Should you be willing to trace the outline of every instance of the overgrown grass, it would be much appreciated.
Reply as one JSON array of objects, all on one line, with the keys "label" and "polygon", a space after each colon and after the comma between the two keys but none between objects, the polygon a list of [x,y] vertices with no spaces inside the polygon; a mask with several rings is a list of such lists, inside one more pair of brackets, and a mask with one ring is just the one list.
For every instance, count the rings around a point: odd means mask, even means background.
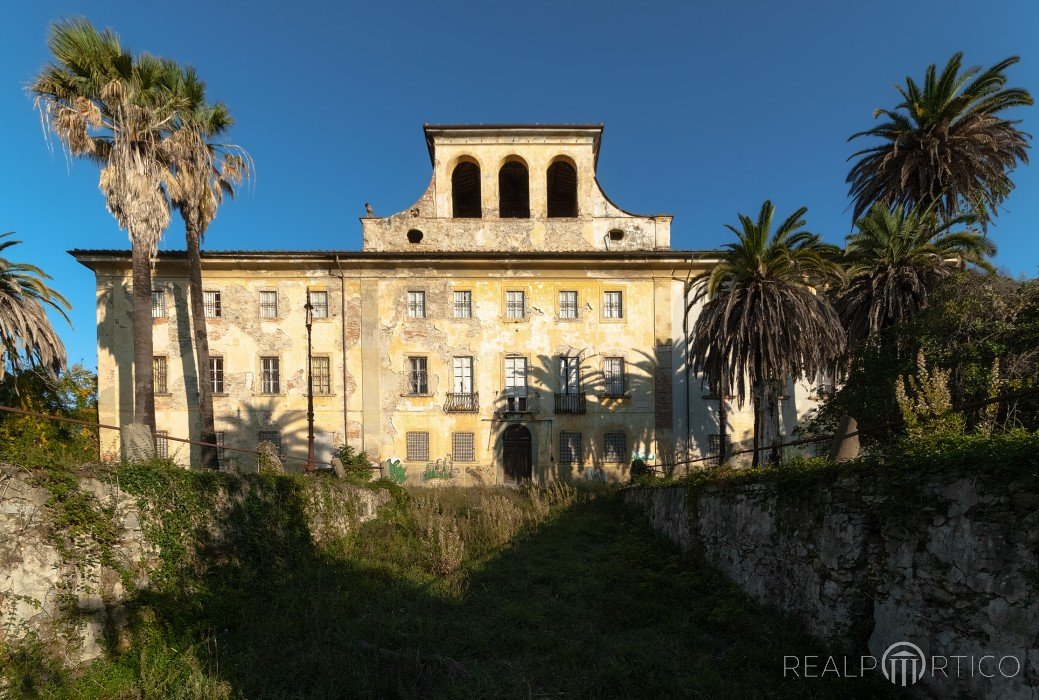
[{"label": "overgrown grass", "polygon": [[434,488],[396,489],[379,517],[343,537],[314,542],[306,524],[313,480],[295,476],[232,477],[150,464],[114,468],[106,477],[143,499],[147,534],[163,548],[163,567],[132,600],[130,626],[111,643],[107,657],[76,673],[62,672],[37,649],[0,650],[11,686],[26,697],[73,698],[271,698],[534,696],[702,696],[816,697],[874,695],[887,689],[859,680],[783,680],[783,655],[828,653],[787,621],[751,602],[732,584],[704,564],[684,560],[623,505],[616,492],[582,492],[565,485],[548,490]]}]

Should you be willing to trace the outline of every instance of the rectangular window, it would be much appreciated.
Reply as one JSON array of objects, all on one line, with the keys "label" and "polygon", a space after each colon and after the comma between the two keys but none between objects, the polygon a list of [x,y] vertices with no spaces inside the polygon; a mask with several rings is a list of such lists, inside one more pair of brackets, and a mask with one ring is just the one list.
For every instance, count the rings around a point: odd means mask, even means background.
[{"label": "rectangular window", "polygon": [[471,291],[466,290],[454,291],[453,296],[453,314],[455,318],[472,318],[472,300]]},{"label": "rectangular window", "polygon": [[521,291],[506,291],[506,318],[521,319],[525,317],[525,292]]},{"label": "rectangular window", "polygon": [[222,466],[227,465],[227,459],[225,446],[226,444],[226,433],[223,431],[217,431],[215,434],[215,442],[217,445],[217,453],[218,463]]},{"label": "rectangular window", "polygon": [[167,315],[166,309],[165,294],[164,290],[153,290],[151,299],[152,303],[152,318],[165,318]]},{"label": "rectangular window", "polygon": [[473,393],[473,358],[465,356],[453,358],[453,371],[454,377],[453,392],[459,394],[469,394]]},{"label": "rectangular window", "polygon": [[168,442],[168,431],[156,431],[155,436],[155,441],[156,455],[161,458],[168,458],[169,454]]},{"label": "rectangular window", "polygon": [[474,433],[468,432],[452,433],[452,455],[453,461],[460,462],[471,462],[475,461],[475,444]]},{"label": "rectangular window", "polygon": [[621,431],[611,431],[605,433],[604,440],[604,461],[610,463],[623,463],[627,461],[627,449],[626,434]]},{"label": "rectangular window", "polygon": [[329,357],[312,357],[312,370],[313,388],[315,395],[331,395],[331,366]]},{"label": "rectangular window", "polygon": [[213,394],[224,394],[224,359],[220,357],[211,356],[209,361],[210,365],[211,383]]},{"label": "rectangular window", "polygon": [[[712,458],[712,463],[718,464],[720,455],[721,439],[721,434],[708,434],[708,452],[707,457]],[[725,443],[727,456],[731,456],[731,437],[727,434]]]},{"label": "rectangular window", "polygon": [[615,319],[619,319],[623,318],[623,301],[622,292],[618,291],[608,291],[604,293],[603,306],[603,314],[604,318]]},{"label": "rectangular window", "polygon": [[559,310],[558,314],[560,319],[574,319],[578,318],[578,293],[575,291],[559,291]]},{"label": "rectangular window", "polygon": [[261,357],[261,393],[266,394],[276,394],[280,393],[280,358],[276,357]]},{"label": "rectangular window", "polygon": [[603,369],[604,377],[604,393],[608,396],[623,396],[625,392],[625,378],[624,359],[620,357],[608,357],[604,359]]},{"label": "rectangular window", "polygon": [[328,296],[326,291],[312,291],[308,293],[310,303],[312,307],[312,316],[316,319],[326,319],[329,317],[328,308]]},{"label": "rectangular window", "polygon": [[276,291],[260,291],[260,317],[266,319],[274,319],[278,317],[278,296]]},{"label": "rectangular window", "polygon": [[406,444],[407,460],[412,461],[428,461],[429,457],[429,436],[428,432],[407,432],[406,437]]},{"label": "rectangular window", "polygon": [[218,318],[222,316],[221,295],[220,291],[203,291],[204,316],[207,318]]},{"label": "rectangular window", "polygon": [[407,314],[409,318],[426,318],[426,300],[424,291],[409,291],[407,294]]},{"label": "rectangular window", "polygon": [[428,393],[428,365],[426,357],[409,357],[408,360],[408,389],[410,394],[417,395],[423,395]]},{"label": "rectangular window", "polygon": [[506,357],[505,362],[505,387],[506,409],[510,411],[526,411],[527,407],[527,359],[522,357]]},{"label": "rectangular window", "polygon": [[580,361],[578,357],[567,356],[559,357],[560,361],[560,393],[569,394],[575,394],[580,393],[581,389],[580,382]]},{"label": "rectangular window", "polygon": [[168,393],[167,357],[163,356],[153,356],[153,390],[155,393],[162,394]]},{"label": "rectangular window", "polygon": [[582,460],[582,435],[578,432],[564,432],[560,432],[560,439],[559,460],[561,464],[581,464]]},{"label": "rectangular window", "polygon": [[274,445],[279,455],[282,455],[282,447],[281,432],[278,430],[271,430],[269,431],[259,431],[258,437],[260,442],[269,442]]}]

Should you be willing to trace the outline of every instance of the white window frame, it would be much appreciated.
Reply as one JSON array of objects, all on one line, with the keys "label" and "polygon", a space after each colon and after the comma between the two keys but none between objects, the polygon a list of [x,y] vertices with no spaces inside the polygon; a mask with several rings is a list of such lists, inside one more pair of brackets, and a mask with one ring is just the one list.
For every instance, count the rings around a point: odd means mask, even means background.
[{"label": "white window frame", "polygon": [[626,389],[626,371],[625,362],[624,357],[612,356],[603,358],[603,388],[605,396],[617,397],[624,396]]},{"label": "white window frame", "polygon": [[526,316],[526,296],[524,290],[507,290],[505,293],[506,318],[516,320],[523,320]]},{"label": "white window frame", "polygon": [[573,290],[560,290],[558,293],[558,317],[561,319],[574,320],[579,318],[579,296],[577,291]]},{"label": "white window frame", "polygon": [[474,393],[474,358],[470,356],[455,356],[453,359],[453,393],[458,394],[470,394]]},{"label": "white window frame", "polygon": [[332,364],[331,357],[324,355],[315,355],[311,357],[312,363],[323,362],[327,370],[325,377],[327,380],[327,387],[321,387],[318,383],[318,374],[312,364],[311,371],[314,384],[314,396],[328,396],[332,395]]},{"label": "white window frame", "polygon": [[277,395],[281,393],[280,379],[280,357],[276,356],[263,356],[260,358],[261,380],[261,394],[273,395]]},{"label": "white window frame", "polygon": [[607,290],[603,292],[603,319],[620,320],[624,318],[624,308],[623,291],[619,290]]},{"label": "white window frame", "polygon": [[[308,300],[311,305],[312,318],[316,319],[329,319],[328,292],[323,290],[315,290],[308,292]],[[321,303],[315,303],[315,298],[321,299]]]},{"label": "white window frame", "polygon": [[424,290],[411,290],[407,292],[407,314],[408,318],[421,319],[427,317],[426,304],[426,295]]},{"label": "white window frame", "polygon": [[151,315],[153,319],[162,318],[167,318],[166,297],[164,289],[153,289],[151,295]]},{"label": "white window frame", "polygon": [[453,293],[453,318],[472,318],[472,294],[471,290],[455,290]]},{"label": "white window frame", "polygon": [[210,376],[211,390],[213,394],[221,394],[225,393],[224,360],[224,356],[219,356],[211,355],[209,359],[210,363]]},{"label": "white window frame", "polygon": [[581,387],[580,358],[577,356],[560,356],[559,361],[559,385],[561,394],[581,394]]},{"label": "white window frame", "polygon": [[260,290],[259,295],[259,318],[268,320],[279,318],[279,312],[278,293],[274,290]]},{"label": "white window frame", "polygon": [[504,364],[504,391],[507,411],[526,411],[528,402],[528,380],[529,366],[527,358],[522,356],[506,356]]},{"label": "white window frame", "polygon": [[408,394],[416,396],[426,395],[429,393],[428,362],[428,357],[419,355],[415,355],[407,357],[407,368]]},{"label": "white window frame", "polygon": [[221,292],[217,290],[204,290],[203,293],[204,318],[222,318],[222,301]]}]

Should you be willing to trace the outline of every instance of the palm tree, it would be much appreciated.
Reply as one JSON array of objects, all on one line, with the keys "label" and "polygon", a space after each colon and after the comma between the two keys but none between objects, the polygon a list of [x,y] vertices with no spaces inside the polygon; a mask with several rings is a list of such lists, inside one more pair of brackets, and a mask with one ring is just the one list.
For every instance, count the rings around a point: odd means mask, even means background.
[{"label": "palm tree", "polygon": [[[65,349],[48,319],[45,307],[53,308],[68,321],[69,303],[61,294],[46,284],[51,278],[36,266],[12,262],[0,255],[0,380],[7,371],[19,372],[26,367],[44,367],[56,373],[64,368],[66,360]],[[21,242],[16,240],[5,240],[14,232],[0,233],[0,254]]]},{"label": "palm tree", "polygon": [[1018,123],[996,115],[1007,109],[1034,103],[1027,90],[1006,87],[1006,70],[1020,59],[1012,56],[983,71],[978,66],[961,71],[962,54],[956,53],[938,76],[935,64],[928,67],[922,87],[907,76],[905,86],[896,86],[903,99],[893,110],[877,109],[873,117],[883,116],[888,120],[871,129],[856,133],[849,140],[865,136],[881,138],[884,143],[858,151],[848,159],[857,159],[847,178],[854,203],[853,219],[859,219],[878,202],[894,207],[932,206],[940,219],[947,219],[973,210],[983,227],[997,212],[998,207],[1014,187],[1008,175],[1019,162],[1027,163],[1027,135],[1017,128]]},{"label": "palm tree", "polygon": [[161,186],[164,169],[158,157],[162,128],[169,124],[179,105],[164,82],[170,63],[143,53],[136,57],[122,49],[117,36],[109,29],[99,32],[86,19],[71,19],[51,25],[47,44],[55,60],[36,76],[30,88],[44,120],[71,155],[87,157],[101,166],[99,185],[111,214],[128,234],[132,245],[133,285],[134,401],[134,421],[156,428],[152,379],[151,259],[170,220],[169,205]]},{"label": "palm tree", "polygon": [[851,343],[864,341],[884,329],[913,317],[928,305],[928,296],[939,280],[968,263],[990,272],[993,268],[986,258],[995,254],[996,246],[981,233],[968,229],[952,231],[956,227],[969,226],[977,221],[973,215],[962,215],[939,223],[933,209],[916,207],[908,211],[901,208],[890,210],[882,204],[875,204],[865,216],[856,222],[857,231],[848,237],[845,253],[847,265],[847,284],[837,295],[837,307]]},{"label": "palm tree", "polygon": [[819,236],[804,230],[806,208],[799,208],[772,233],[775,209],[770,201],[763,202],[757,220],[740,214],[741,228],[726,225],[737,237],[737,242],[726,244],[718,265],[698,277],[698,290],[693,303],[707,299],[694,325],[689,354],[695,372],[705,372],[714,386],[732,388],[740,405],[745,404],[749,387],[755,405],[754,464],[758,464],[761,447],[771,443],[778,432],[778,388],[790,379],[797,380],[829,370],[845,348],[845,333],[837,314],[825,296],[814,291],[840,274],[834,259],[835,248],[821,242]]},{"label": "palm tree", "polygon": [[[193,69],[188,67],[174,75],[176,91],[184,96],[190,106],[176,119],[172,130],[163,142],[163,149],[169,168],[166,189],[172,204],[181,214],[185,227],[191,313],[195,343],[198,382],[200,433],[202,443],[214,444],[216,439],[207,327],[205,314],[200,247],[207,229],[225,196],[234,197],[234,186],[249,176],[251,170],[248,153],[237,147],[213,143],[213,139],[225,133],[234,123],[226,106],[219,102],[209,105],[205,98],[205,85],[197,77]],[[200,463],[213,468],[219,467],[216,447],[202,446]]]}]

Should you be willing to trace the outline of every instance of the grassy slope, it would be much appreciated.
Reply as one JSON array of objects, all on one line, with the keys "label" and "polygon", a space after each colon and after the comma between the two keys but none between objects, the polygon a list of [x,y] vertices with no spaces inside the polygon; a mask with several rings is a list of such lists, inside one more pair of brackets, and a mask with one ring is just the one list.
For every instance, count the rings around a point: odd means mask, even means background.
[{"label": "grassy slope", "polygon": [[[429,573],[427,544],[415,524],[414,502],[398,501],[384,508],[384,515],[332,549],[313,548],[291,525],[292,498],[277,499],[277,514],[256,503],[234,517],[246,536],[265,547],[231,543],[242,554],[207,571],[201,578],[143,597],[136,609],[131,634],[113,660],[99,661],[76,679],[37,679],[25,686],[50,697],[209,697],[494,696],[730,696],[778,697],[875,695],[888,689],[861,681],[782,681],[783,654],[826,654],[825,649],[773,614],[748,601],[731,583],[698,563],[683,560],[612,494],[557,510],[535,529],[523,532],[503,548],[470,539],[460,569],[446,577]],[[448,490],[435,495],[449,516],[461,520],[488,495]],[[516,506],[530,507],[521,493],[504,492]],[[264,528],[280,517],[278,532]]]}]

